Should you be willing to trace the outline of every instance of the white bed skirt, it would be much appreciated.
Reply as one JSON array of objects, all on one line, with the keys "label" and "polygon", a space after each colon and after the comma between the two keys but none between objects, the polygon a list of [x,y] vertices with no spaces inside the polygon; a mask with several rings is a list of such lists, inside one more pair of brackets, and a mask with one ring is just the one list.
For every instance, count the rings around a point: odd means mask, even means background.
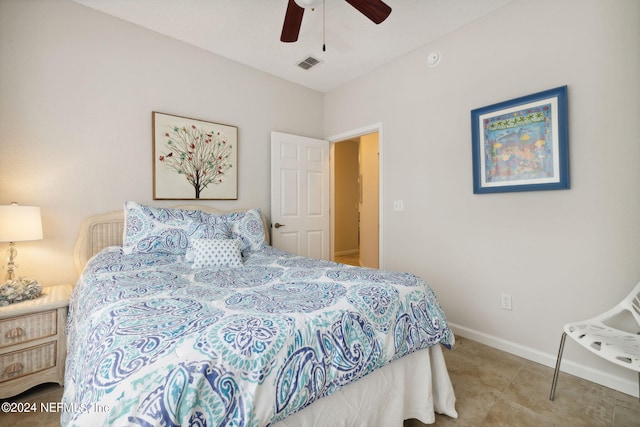
[{"label": "white bed skirt", "polygon": [[426,350],[418,351],[393,362],[382,368],[322,399],[271,427],[365,427],[370,426],[403,427],[403,420],[414,418],[426,424],[432,424],[435,420],[434,412],[457,418],[455,407],[455,394],[446,367],[442,347],[438,345]]}]

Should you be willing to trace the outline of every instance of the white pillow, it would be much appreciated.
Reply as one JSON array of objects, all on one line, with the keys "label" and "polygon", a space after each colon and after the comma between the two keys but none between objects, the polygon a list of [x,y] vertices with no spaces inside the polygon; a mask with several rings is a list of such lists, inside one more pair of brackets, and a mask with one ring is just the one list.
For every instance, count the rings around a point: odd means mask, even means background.
[{"label": "white pillow", "polygon": [[191,268],[214,267],[242,267],[242,260],[240,246],[240,242],[236,239],[192,239],[191,243],[194,260]]}]

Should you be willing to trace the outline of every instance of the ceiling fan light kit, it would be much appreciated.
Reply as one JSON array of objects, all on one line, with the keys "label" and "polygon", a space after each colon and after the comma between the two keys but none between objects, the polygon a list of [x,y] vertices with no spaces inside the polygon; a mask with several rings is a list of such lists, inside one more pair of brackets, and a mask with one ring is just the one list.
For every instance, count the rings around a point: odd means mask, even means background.
[{"label": "ceiling fan light kit", "polygon": [[294,0],[297,5],[303,8],[311,8],[316,7],[323,1],[321,0]]},{"label": "ceiling fan light kit", "polygon": [[[280,41],[288,43],[297,41],[299,34],[305,9],[317,7],[323,0],[288,0]],[[377,25],[381,23],[390,15],[392,9],[387,4],[380,0],[344,0]]]}]

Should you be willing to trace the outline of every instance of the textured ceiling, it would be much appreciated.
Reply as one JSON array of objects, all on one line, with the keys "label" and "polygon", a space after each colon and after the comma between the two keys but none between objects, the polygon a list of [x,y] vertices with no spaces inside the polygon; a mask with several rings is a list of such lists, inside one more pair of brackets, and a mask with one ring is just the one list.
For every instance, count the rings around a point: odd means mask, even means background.
[{"label": "textured ceiling", "polygon": [[[432,42],[509,3],[514,0],[384,0],[393,9],[391,15],[380,25],[374,24],[343,0],[325,0],[325,9],[321,6],[313,11],[306,9],[298,41],[294,43],[283,43],[279,41],[288,0],[73,0],[76,2],[244,64],[307,87],[323,92],[333,89],[421,46]],[[296,65],[310,54],[322,61],[320,65],[305,71]],[[323,39],[327,50],[322,51]]]}]

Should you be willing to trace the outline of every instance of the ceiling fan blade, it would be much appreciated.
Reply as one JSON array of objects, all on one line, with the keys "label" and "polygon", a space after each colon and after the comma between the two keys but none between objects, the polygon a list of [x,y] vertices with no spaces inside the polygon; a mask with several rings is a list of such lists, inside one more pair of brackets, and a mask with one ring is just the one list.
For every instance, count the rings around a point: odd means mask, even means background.
[{"label": "ceiling fan blade", "polygon": [[350,4],[359,11],[376,24],[379,24],[385,20],[390,14],[392,10],[390,6],[380,0],[345,0]]},{"label": "ceiling fan blade", "polygon": [[297,5],[294,0],[289,0],[285,16],[280,40],[283,42],[293,42],[297,41],[301,25],[304,12],[304,8]]}]

